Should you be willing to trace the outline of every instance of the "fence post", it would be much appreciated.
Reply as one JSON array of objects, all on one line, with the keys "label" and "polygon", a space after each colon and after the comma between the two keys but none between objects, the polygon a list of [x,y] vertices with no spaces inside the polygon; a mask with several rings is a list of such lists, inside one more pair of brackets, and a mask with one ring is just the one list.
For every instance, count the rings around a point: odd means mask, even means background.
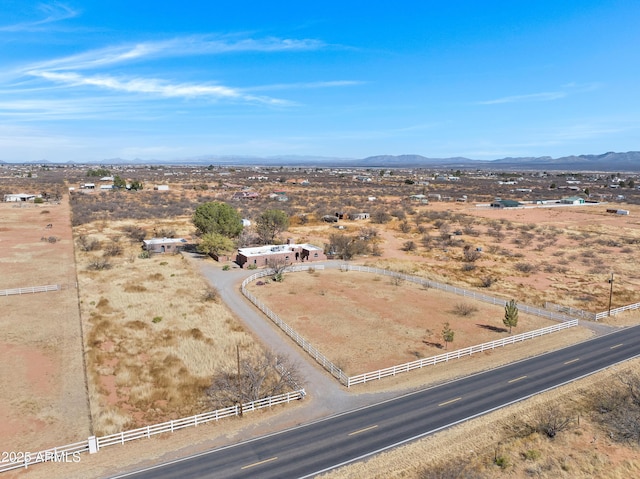
[{"label": "fence post", "polygon": [[88,439],[89,454],[94,454],[98,452],[99,450],[99,445],[96,436],[91,436]]}]

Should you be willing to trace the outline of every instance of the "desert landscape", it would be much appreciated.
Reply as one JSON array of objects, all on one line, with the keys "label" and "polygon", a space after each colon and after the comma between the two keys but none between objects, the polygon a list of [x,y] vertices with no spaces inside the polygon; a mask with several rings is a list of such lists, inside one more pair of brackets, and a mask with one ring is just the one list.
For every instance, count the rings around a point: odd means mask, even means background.
[{"label": "desert landscape", "polygon": [[[172,184],[170,191],[107,192],[74,192],[43,204],[1,205],[3,254],[2,288],[62,284],[59,291],[1,298],[8,313],[3,332],[2,358],[13,367],[4,371],[3,447],[42,448],[194,414],[214,408],[208,391],[216,375],[234,373],[238,350],[245,357],[259,357],[267,348],[228,310],[215,290],[182,254],[146,255],[141,239],[156,237],[182,237],[195,246],[199,238],[191,220],[194,208],[206,201],[225,201],[253,220],[265,209],[281,207],[291,223],[278,239],[320,245],[337,260],[406,273],[541,307],[548,302],[593,313],[607,310],[610,292],[613,308],[636,302],[640,276],[634,264],[640,242],[639,208],[625,203],[630,215],[610,215],[607,204],[561,207],[496,210],[464,202],[414,203],[401,176],[364,187],[356,186],[348,209],[325,202],[337,190],[348,192],[353,180],[329,174],[310,185],[287,184],[287,203],[269,197],[272,185],[255,186],[243,171],[234,171],[238,183],[244,182],[262,195],[251,202],[230,199],[234,192],[216,182],[204,185],[202,172],[190,171],[191,177]],[[282,282],[252,282],[250,289],[350,375],[360,373],[503,337],[510,333],[503,323],[504,309],[374,274],[325,269],[302,273],[285,273]],[[569,334],[556,334],[416,373],[363,386],[350,394],[412,390],[591,338],[595,331],[581,325]],[[423,477],[429,463],[450,469],[452,463],[442,461],[442,454],[424,455],[421,448],[434,450],[433,441],[464,436],[479,426],[475,421],[403,449],[385,454],[386,470],[375,460],[331,473],[330,477],[362,477],[362,466],[378,469],[378,477]],[[510,409],[476,420],[492,426],[473,446],[479,463],[466,461],[482,478],[496,467],[487,457],[497,443],[511,459],[506,469],[515,477],[527,477],[528,457],[520,465],[517,454],[525,439],[506,437],[498,418]],[[588,420],[591,384],[617,383],[616,375],[603,374],[580,383],[582,420],[577,441],[604,434],[599,423]],[[554,457],[577,444],[566,438],[564,446],[546,447],[544,437],[530,436],[526,447],[545,456],[545,467],[536,461],[539,477],[552,477],[564,468]],[[37,180],[14,180],[18,188],[62,189],[81,181],[83,172],[42,171]],[[635,466],[628,445],[613,443],[601,453],[612,472]],[[327,223],[321,218],[333,210],[361,211],[370,205],[371,218]],[[513,334],[554,324],[548,320],[521,313]],[[606,317],[600,323],[614,328],[638,323],[638,310]],[[560,391],[517,405],[533,416],[538,404],[552,404],[569,393]],[[243,419],[244,425],[215,425],[221,436],[277,412]],[[103,472],[115,465],[93,456],[84,463]],[[456,335],[450,343],[443,340],[442,329],[447,322]],[[28,477],[48,477],[45,464],[28,472]],[[152,446],[156,454],[171,450],[173,440]],[[206,260],[221,271],[238,266]],[[241,241],[255,241],[250,226]],[[134,176],[155,175],[154,171],[142,170]],[[486,191],[490,180],[474,188]],[[615,289],[607,280],[615,271]]]}]

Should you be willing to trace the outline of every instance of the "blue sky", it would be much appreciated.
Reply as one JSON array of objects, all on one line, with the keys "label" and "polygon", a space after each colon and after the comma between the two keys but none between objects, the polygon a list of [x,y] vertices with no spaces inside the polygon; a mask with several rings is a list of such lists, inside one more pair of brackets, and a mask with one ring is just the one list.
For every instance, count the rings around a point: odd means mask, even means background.
[{"label": "blue sky", "polygon": [[0,160],[11,162],[34,161],[93,161],[112,158],[169,160],[209,155],[308,155],[359,158],[380,154],[419,154],[430,157],[463,156],[474,159],[492,159],[510,156],[550,156],[640,150],[640,4],[637,0],[421,1],[279,1],[81,1],[39,3],[21,0],[0,0]]}]

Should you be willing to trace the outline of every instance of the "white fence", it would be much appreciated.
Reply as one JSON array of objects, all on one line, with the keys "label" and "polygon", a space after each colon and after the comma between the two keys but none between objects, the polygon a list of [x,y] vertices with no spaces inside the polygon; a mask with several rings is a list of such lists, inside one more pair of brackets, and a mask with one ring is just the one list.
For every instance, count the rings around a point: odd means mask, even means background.
[{"label": "white fence", "polygon": [[[349,387],[353,385],[364,383],[431,365],[522,341],[548,334],[578,325],[578,320],[542,309],[524,305],[518,305],[519,310],[551,319],[561,321],[559,324],[454,351],[371,372],[349,377],[305,339],[289,326],[269,308],[246,289],[246,285],[255,280],[267,276],[273,275],[273,270],[262,270],[245,279],[242,284],[242,293],[289,336],[306,351],[320,364],[343,384]],[[501,299],[432,281],[387,270],[353,265],[342,265],[341,269],[345,270],[366,272],[396,277],[428,287],[432,287],[493,304],[505,305],[507,300]],[[297,266],[287,269],[291,272],[313,269],[324,269],[324,266]]]},{"label": "white fence", "polygon": [[629,305],[611,309],[610,314],[609,311],[602,312],[595,314],[595,320],[599,320],[609,316],[624,312],[624,311],[640,309],[640,303],[637,303]]},{"label": "white fence", "polygon": [[29,294],[42,292],[57,291],[61,289],[61,285],[47,285],[45,286],[37,286],[24,288],[20,288],[0,290],[0,296],[18,295],[25,294]]},{"label": "white fence", "polygon": [[[488,303],[503,306],[507,303],[507,300],[472,291],[438,282],[389,270],[346,264],[340,267],[344,270],[365,272],[379,274],[398,278],[424,286],[433,288],[453,293],[461,296]],[[518,304],[519,311],[558,321],[570,321],[575,319],[566,315],[536,307],[522,304]]]},{"label": "white fence", "polygon": [[550,309],[569,314],[575,317],[579,317],[595,321],[598,321],[609,316],[624,312],[625,311],[640,309],[640,303],[636,303],[616,308],[612,308],[610,312],[608,311],[594,313],[574,308],[562,306],[547,302],[544,307]]},{"label": "white fence", "polygon": [[[334,364],[307,340],[299,334],[285,322],[275,313],[256,297],[246,289],[246,285],[260,278],[273,275],[273,271],[268,269],[258,272],[245,279],[242,283],[241,290],[244,296],[248,299],[291,338],[305,351],[344,385],[348,385],[348,376],[338,367]],[[316,265],[314,266],[295,266],[287,268],[287,272],[295,272],[313,270],[320,270],[324,269],[324,265]]]},{"label": "white fence", "polygon": [[[88,452],[93,448],[92,452],[96,452],[101,448],[143,438],[149,438],[154,435],[172,432],[188,427],[193,427],[232,416],[237,416],[241,413],[238,405],[210,412],[123,432],[100,437],[92,437],[80,442],[33,453],[20,453],[13,457],[2,458],[8,461],[0,463],[0,472],[4,472],[17,469],[26,468],[37,463],[52,462],[78,462],[80,453]],[[242,404],[242,413],[253,411],[302,399],[306,394],[303,389]]]},{"label": "white fence", "polygon": [[485,351],[490,350],[510,344],[523,341],[558,331],[573,327],[578,325],[578,320],[574,319],[544,328],[528,332],[465,348],[438,355],[383,369],[376,371],[349,377],[349,381],[348,386],[364,383],[368,381],[377,380],[386,377],[440,363]]}]

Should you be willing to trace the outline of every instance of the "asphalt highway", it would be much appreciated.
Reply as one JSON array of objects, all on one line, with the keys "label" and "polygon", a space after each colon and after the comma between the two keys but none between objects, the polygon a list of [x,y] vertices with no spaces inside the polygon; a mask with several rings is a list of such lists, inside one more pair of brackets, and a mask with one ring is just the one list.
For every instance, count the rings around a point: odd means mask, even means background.
[{"label": "asphalt highway", "polygon": [[[550,353],[396,398],[269,435],[153,467],[113,477],[137,479],[270,478],[305,478],[416,439],[578,379],[610,366],[640,355],[640,326],[635,326]],[[572,334],[570,329],[557,334]],[[416,374],[430,374],[427,369]]]}]

